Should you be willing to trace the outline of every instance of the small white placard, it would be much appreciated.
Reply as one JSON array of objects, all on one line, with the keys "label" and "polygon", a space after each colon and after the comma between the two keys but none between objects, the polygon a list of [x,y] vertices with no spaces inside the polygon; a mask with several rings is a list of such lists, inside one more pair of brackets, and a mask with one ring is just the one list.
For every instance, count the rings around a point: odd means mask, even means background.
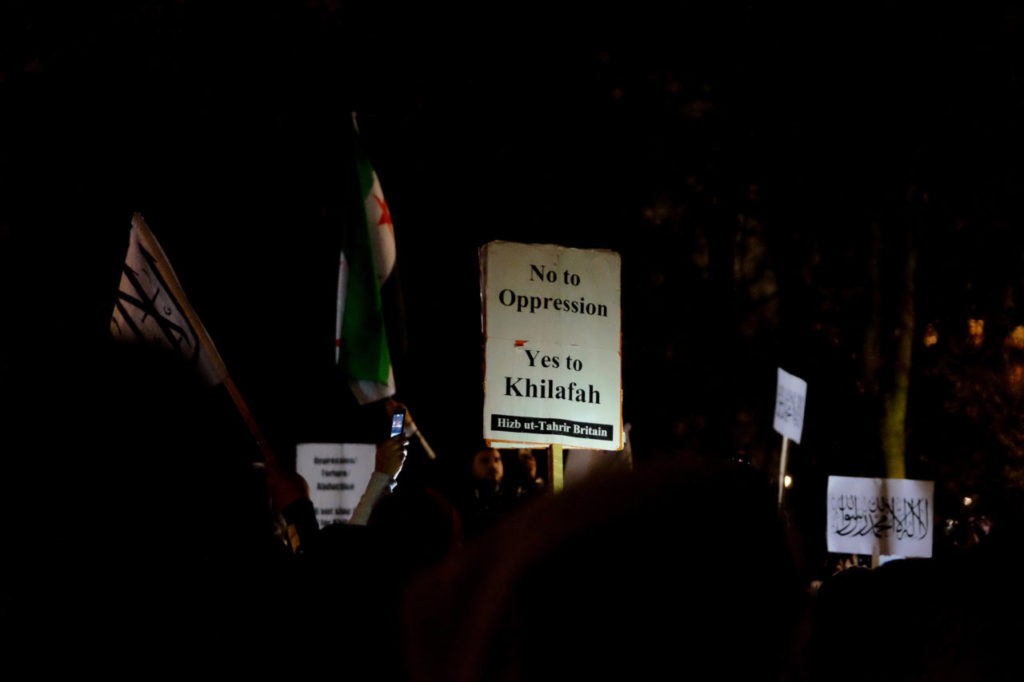
[{"label": "small white placard", "polygon": [[806,399],[807,385],[805,381],[778,368],[778,374],[774,421],[774,430],[799,445],[802,432]]},{"label": "small white placard", "polygon": [[311,500],[315,508],[320,528],[330,524],[347,522],[365,490],[375,465],[376,445],[363,443],[298,443],[296,447],[296,469],[309,485]]},{"label": "small white placard", "polygon": [[934,482],[908,479],[890,479],[830,476],[828,480],[827,499],[827,550],[835,553],[869,555],[896,555],[904,557],[931,557],[934,538]]}]

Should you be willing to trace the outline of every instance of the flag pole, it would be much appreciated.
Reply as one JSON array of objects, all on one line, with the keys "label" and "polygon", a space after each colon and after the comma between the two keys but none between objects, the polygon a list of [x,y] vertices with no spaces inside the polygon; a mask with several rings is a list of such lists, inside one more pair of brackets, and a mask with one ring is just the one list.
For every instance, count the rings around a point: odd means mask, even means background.
[{"label": "flag pole", "polygon": [[247,404],[230,375],[225,375],[223,383],[259,448],[264,460],[264,464],[273,465],[277,463],[275,455],[261,429],[252,414]]},{"label": "flag pole", "polygon": [[436,454],[426,440],[421,431],[417,430],[416,433],[419,441],[430,460],[436,460]]},{"label": "flag pole", "polygon": [[436,453],[429,444],[422,432],[412,417],[411,413],[407,408],[406,436],[415,435],[420,443],[429,459],[436,460]]},{"label": "flag pole", "polygon": [[[276,464],[276,458],[262,430],[257,423],[247,403],[229,373],[224,362],[194,310],[187,302],[183,291],[175,291],[179,301],[183,302],[182,310],[192,327],[198,331],[198,341],[208,355],[218,366],[222,375],[222,381],[260,450],[264,460],[264,464]],[[177,284],[173,278],[169,284]]]}]

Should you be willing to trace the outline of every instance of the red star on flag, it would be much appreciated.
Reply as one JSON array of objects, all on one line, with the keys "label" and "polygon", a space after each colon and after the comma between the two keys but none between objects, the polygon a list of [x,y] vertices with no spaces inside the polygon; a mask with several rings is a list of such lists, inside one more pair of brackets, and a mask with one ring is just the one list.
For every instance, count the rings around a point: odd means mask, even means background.
[{"label": "red star on flag", "polygon": [[377,223],[379,225],[386,225],[393,230],[393,225],[392,220],[387,203],[386,202],[381,194],[374,194],[373,196],[378,205],[380,212],[380,216]]}]

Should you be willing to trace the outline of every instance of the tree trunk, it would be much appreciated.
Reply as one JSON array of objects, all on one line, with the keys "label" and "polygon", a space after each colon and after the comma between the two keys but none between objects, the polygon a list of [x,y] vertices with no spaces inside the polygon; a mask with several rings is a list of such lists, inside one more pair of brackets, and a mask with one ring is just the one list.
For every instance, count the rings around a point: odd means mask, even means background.
[{"label": "tree trunk", "polygon": [[871,299],[871,317],[865,334],[863,358],[865,389],[878,399],[881,411],[879,422],[879,440],[887,478],[906,478],[906,423],[911,371],[915,316],[914,280],[916,265],[916,252],[911,224],[906,224],[903,229],[904,243],[889,250],[898,255],[900,270],[887,278],[883,260],[883,237],[881,225],[877,222],[872,225],[871,254],[869,261],[869,295]]},{"label": "tree trunk", "polygon": [[898,298],[898,313],[894,333],[894,349],[892,366],[892,382],[883,398],[883,412],[881,422],[881,440],[888,478],[906,478],[906,420],[912,361],[912,353],[915,323],[914,277],[916,268],[916,254],[911,225],[906,230],[906,251],[903,262],[902,285]]}]

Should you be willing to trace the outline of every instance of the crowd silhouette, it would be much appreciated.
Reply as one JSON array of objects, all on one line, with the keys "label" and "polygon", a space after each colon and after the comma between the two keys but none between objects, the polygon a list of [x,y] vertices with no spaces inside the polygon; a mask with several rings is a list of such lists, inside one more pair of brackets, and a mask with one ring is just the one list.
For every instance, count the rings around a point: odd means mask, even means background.
[{"label": "crowd silhouette", "polygon": [[386,437],[386,412],[401,403],[373,407],[380,425],[375,474],[357,518],[320,527],[304,481],[286,455],[266,462],[228,397],[153,349],[108,343],[89,348],[90,363],[63,363],[46,391],[17,372],[7,373],[23,391],[3,434],[5,451],[39,451],[12,463],[5,502],[13,533],[5,553],[2,635],[13,661],[58,648],[69,656],[44,658],[47,668],[128,672],[139,655],[175,666],[210,664],[260,671],[278,665],[329,671],[350,679],[384,679],[406,682],[571,679],[595,677],[778,680],[1012,680],[1024,595],[1014,574],[1024,538],[1020,501],[1009,495],[970,545],[941,545],[932,559],[897,559],[875,567],[847,561],[821,568],[804,550],[776,497],[771,476],[727,453],[684,451],[632,452],[631,467],[602,467],[563,490],[524,491],[541,476],[520,466],[520,452],[483,446],[429,458],[416,440]]}]

